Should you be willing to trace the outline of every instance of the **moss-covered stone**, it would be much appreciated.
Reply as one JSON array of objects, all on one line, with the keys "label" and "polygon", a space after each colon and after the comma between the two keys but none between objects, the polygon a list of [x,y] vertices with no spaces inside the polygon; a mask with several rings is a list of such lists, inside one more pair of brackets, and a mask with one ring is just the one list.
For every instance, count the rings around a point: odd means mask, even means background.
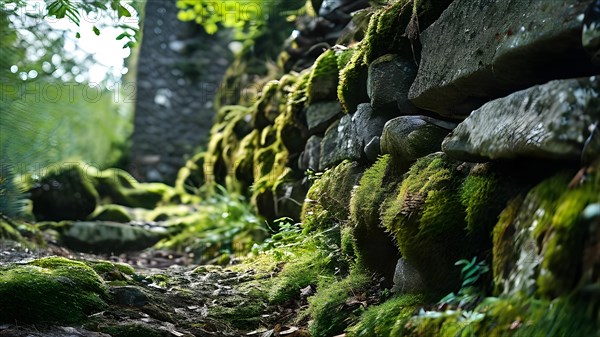
[{"label": "moss-covered stone", "polygon": [[335,100],[337,97],[338,75],[339,77],[338,62],[336,52],[330,49],[319,56],[316,61],[308,81],[307,88],[308,102],[311,103],[322,101],[328,101]]},{"label": "moss-covered stone", "polygon": [[399,257],[398,251],[394,244],[392,239],[382,226],[380,219],[380,209],[387,195],[393,194],[402,179],[402,170],[394,164],[390,156],[386,155],[382,157],[370,168],[366,170],[360,180],[358,187],[354,190],[350,204],[351,222],[359,264],[370,270],[384,274],[390,279],[393,273],[396,262]]},{"label": "moss-covered stone", "polygon": [[78,163],[72,164],[54,165],[47,168],[42,171],[43,173],[39,178],[35,178],[30,197],[33,203],[33,213],[38,221],[77,220],[81,220],[85,218],[94,211],[99,199],[98,193],[94,187],[94,177],[95,169]]},{"label": "moss-covered stone", "polygon": [[191,159],[187,160],[185,165],[179,170],[175,183],[175,192],[180,198],[179,202],[188,203],[193,202],[193,197],[190,196],[197,194],[202,185],[205,183],[204,171],[203,169],[205,164],[206,152],[202,152],[195,154]]},{"label": "moss-covered stone", "polygon": [[251,124],[252,128],[260,130],[269,125],[272,124],[275,118],[279,113],[277,102],[272,102],[279,88],[279,81],[274,80],[266,83],[263,87],[259,98],[252,108],[252,120]]},{"label": "moss-covered stone", "polygon": [[356,270],[347,277],[341,280],[321,286],[315,295],[309,298],[309,306],[308,311],[311,315],[312,321],[310,325],[310,331],[313,337],[323,337],[334,336],[342,332],[348,325],[357,320],[360,313],[360,296],[365,293],[372,279],[367,274],[359,272]]},{"label": "moss-covered stone", "polygon": [[[589,297],[585,300],[575,297],[563,297],[552,301],[520,296],[505,298],[487,298],[471,312],[456,311],[436,312],[427,312],[421,315],[413,317],[406,325],[405,336],[464,336],[468,337],[487,336],[597,336],[598,326],[597,316],[589,306]],[[597,300],[596,293],[593,300]]]},{"label": "moss-covered stone", "polygon": [[370,307],[360,316],[360,320],[354,325],[348,328],[347,333],[347,337],[382,337],[403,336],[405,331],[405,326],[409,319],[416,313],[419,306],[426,303],[426,297],[422,295],[408,294],[389,299],[380,305]]},{"label": "moss-covered stone", "polygon": [[363,171],[363,167],[356,162],[344,161],[336,167],[324,172],[322,176],[317,180],[313,184],[309,190],[305,201],[303,205],[301,218],[306,231],[327,229],[337,225],[346,223],[350,214],[350,201],[353,189],[358,183]]},{"label": "moss-covered stone", "polygon": [[155,207],[168,195],[172,193],[172,188],[162,183],[146,183],[142,184],[138,182],[125,171],[118,169],[108,169],[97,173],[92,176],[93,183],[103,203],[114,204],[135,208],[142,208],[151,209]]},{"label": "moss-covered stone", "polygon": [[400,186],[396,199],[383,206],[387,208],[382,216],[383,224],[395,237],[401,253],[420,273],[430,289],[449,290],[458,284],[458,271],[454,266],[454,262],[465,257],[468,252],[467,237],[465,230],[465,210],[461,205],[458,196],[459,187],[467,172],[457,170],[460,163],[449,160],[444,154],[436,153],[418,160],[411,168]]},{"label": "moss-covered stone", "polygon": [[[586,286],[580,282],[582,275],[588,273],[582,268],[587,235],[595,225],[583,219],[583,211],[588,205],[600,202],[600,175],[597,170],[588,177],[586,182],[577,187],[569,188],[569,182],[574,173],[570,171],[556,175],[543,181],[529,192],[518,209],[514,205],[503,213],[503,217],[494,232],[494,268],[497,287],[502,287],[505,293],[511,294],[521,291],[534,291],[546,298],[554,298],[571,292],[577,287]],[[595,282],[593,278],[585,282]]]},{"label": "moss-covered stone", "polygon": [[340,70],[339,81],[337,91],[338,99],[346,113],[354,113],[360,103],[365,103],[370,102],[367,92],[368,66],[364,61],[364,52],[360,44],[358,50],[352,54],[351,58],[345,66]]},{"label": "moss-covered stone", "polygon": [[83,263],[56,257],[37,259],[24,265],[12,265],[0,267],[0,316],[4,322],[16,321],[25,322],[70,323],[83,321],[89,314],[100,311],[106,307],[107,292],[103,281],[94,270]]},{"label": "moss-covered stone", "polygon": [[97,274],[101,276],[103,280],[108,281],[123,281],[127,279],[127,276],[131,276],[135,274],[135,270],[127,264],[107,261],[84,261],[84,263],[92,268]]},{"label": "moss-covered stone", "polygon": [[111,221],[123,223],[131,222],[132,218],[125,207],[118,205],[99,205],[93,213],[88,216],[88,220],[99,221]]}]

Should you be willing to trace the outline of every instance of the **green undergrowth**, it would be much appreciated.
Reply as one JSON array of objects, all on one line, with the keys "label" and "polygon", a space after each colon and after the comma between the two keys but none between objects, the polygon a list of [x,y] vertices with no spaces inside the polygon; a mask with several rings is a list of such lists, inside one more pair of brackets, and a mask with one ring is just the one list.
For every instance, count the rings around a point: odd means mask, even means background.
[{"label": "green undergrowth", "polygon": [[220,192],[205,200],[203,204],[199,205],[197,211],[185,217],[176,217],[168,221],[170,227],[175,227],[180,229],[176,234],[157,243],[155,247],[160,249],[164,248],[187,253],[193,253],[196,261],[209,261],[225,254],[247,254],[255,243],[263,241],[267,234],[266,226],[254,212],[242,196],[231,194],[222,188]]},{"label": "green undergrowth", "polygon": [[98,312],[107,307],[106,301],[108,297],[105,285],[101,277],[91,268],[84,263],[57,257],[41,258],[22,265],[11,265],[0,267],[0,316],[2,320],[39,323],[44,322],[61,323],[71,323],[83,321],[90,314]]},{"label": "green undergrowth", "polygon": [[363,309],[363,303],[366,299],[366,294],[369,287],[372,283],[371,275],[354,269],[348,276],[342,279],[320,286],[316,294],[308,299],[309,305],[307,311],[311,318],[310,329],[312,336],[319,337],[334,336],[342,332],[348,325],[357,320]]},{"label": "green undergrowth", "polygon": [[347,329],[347,337],[385,337],[400,336],[404,335],[405,330],[405,326],[409,319],[418,312],[419,307],[427,302],[427,296],[419,294],[408,294],[396,296],[379,305],[369,307],[360,317],[359,321],[355,324]]}]

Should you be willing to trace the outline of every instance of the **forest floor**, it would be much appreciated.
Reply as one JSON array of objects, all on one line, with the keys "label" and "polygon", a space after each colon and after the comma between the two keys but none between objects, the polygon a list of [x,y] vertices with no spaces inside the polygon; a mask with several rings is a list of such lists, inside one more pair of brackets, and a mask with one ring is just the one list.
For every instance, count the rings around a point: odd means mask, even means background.
[{"label": "forest floor", "polygon": [[266,299],[263,280],[273,277],[281,268],[254,269],[250,264],[239,263],[225,267],[214,265],[195,265],[184,255],[164,250],[149,249],[117,255],[98,255],[75,252],[64,247],[51,244],[35,250],[28,249],[13,241],[0,241],[0,266],[20,264],[47,256],[57,256],[85,262],[96,261],[108,261],[128,264],[134,268],[135,274],[102,275],[107,282],[112,299],[107,309],[89,316],[84,324],[0,324],[0,336],[34,337],[63,337],[80,336],[89,337],[120,336],[142,336],[146,337],[161,336],[258,336],[262,337],[279,336],[309,336],[306,329],[307,321],[295,320],[307,303],[306,298],[313,293],[307,289],[298,299],[278,305],[270,305]]}]

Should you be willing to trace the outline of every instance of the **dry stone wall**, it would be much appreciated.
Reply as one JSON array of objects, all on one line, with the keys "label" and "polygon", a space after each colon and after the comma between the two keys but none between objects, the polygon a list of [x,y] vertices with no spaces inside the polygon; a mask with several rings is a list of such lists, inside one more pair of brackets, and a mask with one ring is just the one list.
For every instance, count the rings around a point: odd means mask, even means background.
[{"label": "dry stone wall", "polygon": [[[271,220],[286,216],[302,222],[306,231],[317,231],[339,226],[351,232],[358,263],[395,281],[395,291],[447,293],[460,287],[460,271],[453,263],[463,258],[485,260],[493,269],[494,296],[502,296],[496,306],[514,304],[518,293],[545,301],[572,301],[599,281],[598,238],[600,219],[600,68],[600,2],[596,0],[486,0],[422,1],[399,0],[361,12],[371,20],[352,22],[355,42],[323,48],[316,62],[269,81],[253,106],[227,106],[220,111],[204,160],[204,179],[248,194],[261,215]],[[472,327],[480,335],[505,335],[509,325],[505,307],[494,307],[498,310]],[[411,325],[414,335],[443,335],[445,320],[458,320],[455,314],[440,320],[419,319]],[[531,307],[521,306],[522,315],[535,315]]]}]

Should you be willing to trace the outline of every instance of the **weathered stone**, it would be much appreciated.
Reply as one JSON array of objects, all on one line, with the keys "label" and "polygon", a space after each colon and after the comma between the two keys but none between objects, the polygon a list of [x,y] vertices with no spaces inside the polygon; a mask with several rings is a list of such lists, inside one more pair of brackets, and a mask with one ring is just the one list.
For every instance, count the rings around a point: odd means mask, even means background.
[{"label": "weathered stone", "polygon": [[591,55],[593,63],[600,67],[600,0],[596,0],[587,8],[583,22],[582,43],[587,52]]},{"label": "weathered stone", "polygon": [[371,141],[365,145],[364,150],[365,155],[368,161],[374,163],[377,159],[380,154],[381,154],[381,150],[380,145],[381,139],[378,135],[371,140]]},{"label": "weathered stone", "polygon": [[118,304],[133,307],[142,307],[149,302],[148,296],[140,289],[134,286],[114,286],[109,290],[114,302]]},{"label": "weathered stone", "polygon": [[320,152],[319,169],[324,170],[337,164],[346,159],[353,160],[360,160],[362,153],[362,145],[355,128],[352,117],[350,115],[346,115],[328,128],[321,144]]},{"label": "weathered stone", "polygon": [[328,126],[333,122],[341,115],[342,111],[340,103],[336,101],[329,102],[324,102],[314,103],[309,106],[306,113],[306,120],[308,128],[310,134],[319,134],[325,132]]},{"label": "weathered stone", "polygon": [[596,71],[581,44],[582,31],[581,16],[592,0],[573,0],[555,1],[533,0],[457,0],[452,3],[439,19],[420,35],[423,46],[421,62],[417,76],[410,90],[409,97],[416,106],[448,116],[465,116],[486,102],[524,88],[558,78],[569,78],[593,75]]},{"label": "weathered stone", "polygon": [[381,57],[376,60],[369,66],[367,86],[367,93],[371,100],[371,105],[375,110],[399,111],[399,115],[406,115],[418,113],[418,109],[408,100],[408,93],[417,73],[417,67],[413,59],[406,59],[396,55],[389,54]]},{"label": "weathered stone", "polygon": [[362,149],[376,137],[380,137],[383,131],[384,125],[390,119],[387,117],[378,115],[368,102],[363,104],[359,104],[356,113],[352,116],[352,120]]},{"label": "weathered stone", "polygon": [[393,119],[387,122],[384,128],[381,143],[381,150],[383,154],[391,154],[397,161],[402,162],[409,163],[419,158],[438,151],[441,149],[441,144],[444,138],[457,124],[438,120],[425,116],[402,116]]},{"label": "weathered stone", "polygon": [[150,247],[167,235],[166,231],[163,227],[149,228],[132,223],[128,224],[123,224],[112,222],[98,222],[74,222],[62,230],[61,237],[66,246],[75,250],[96,253],[116,253],[139,250]]},{"label": "weathered stone", "polygon": [[529,157],[579,161],[584,144],[590,136],[590,128],[600,117],[600,77],[554,81],[527,89],[488,103],[475,111],[464,121],[444,140],[442,148],[449,156],[466,161],[484,161],[490,159]]},{"label": "weathered stone", "polygon": [[307,169],[318,170],[319,168],[320,151],[321,145],[323,138],[315,135],[312,135],[308,140],[305,147],[305,150],[300,154],[298,166],[302,171],[306,171]]},{"label": "weathered stone", "polygon": [[397,262],[395,272],[393,278],[394,285],[391,291],[395,293],[405,294],[406,293],[415,293],[423,291],[426,289],[426,285],[424,283],[418,270],[417,270],[411,265],[404,258],[400,258]]}]

